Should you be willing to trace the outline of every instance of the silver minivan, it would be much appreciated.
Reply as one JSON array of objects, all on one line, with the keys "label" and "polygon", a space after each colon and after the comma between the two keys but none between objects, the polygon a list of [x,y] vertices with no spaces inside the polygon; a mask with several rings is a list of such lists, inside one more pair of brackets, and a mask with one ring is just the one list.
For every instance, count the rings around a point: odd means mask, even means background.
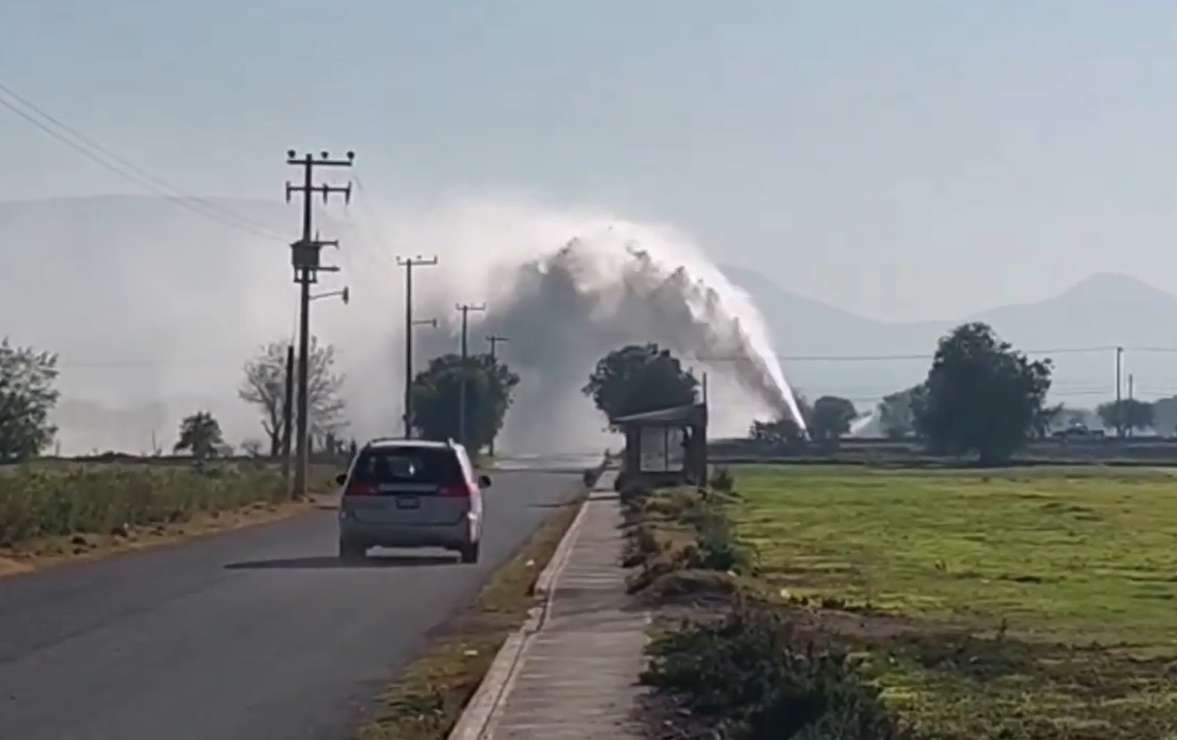
[{"label": "silver minivan", "polygon": [[358,452],[347,473],[336,478],[343,487],[339,515],[339,558],[347,560],[362,560],[370,547],[440,547],[458,551],[464,564],[477,562],[482,529],[483,513],[481,490],[492,484],[487,476],[476,477],[464,447],[457,443],[383,438],[371,441]]}]

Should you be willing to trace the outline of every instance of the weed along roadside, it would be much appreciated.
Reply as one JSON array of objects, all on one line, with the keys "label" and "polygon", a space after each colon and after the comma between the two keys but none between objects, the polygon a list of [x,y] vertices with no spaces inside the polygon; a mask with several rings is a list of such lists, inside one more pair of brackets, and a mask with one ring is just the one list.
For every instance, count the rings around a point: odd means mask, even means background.
[{"label": "weed along roadside", "polygon": [[710,491],[628,489],[623,492],[630,591],[658,610],[644,683],[653,688],[642,713],[652,736],[686,738],[1048,738],[1093,740],[1170,737],[1177,724],[1177,622],[1171,618],[1177,513],[1168,476],[1141,471],[1045,469],[990,472],[748,467],[715,477]]},{"label": "weed along roadside", "polygon": [[[279,472],[274,467],[259,463],[238,462],[207,465],[199,470],[187,465],[81,463],[56,465],[31,463],[4,470],[0,477],[0,576],[26,572],[48,565],[174,542],[183,538],[272,521],[313,509],[316,501],[288,501]],[[311,475],[312,491],[331,492],[333,466],[314,466]]]}]

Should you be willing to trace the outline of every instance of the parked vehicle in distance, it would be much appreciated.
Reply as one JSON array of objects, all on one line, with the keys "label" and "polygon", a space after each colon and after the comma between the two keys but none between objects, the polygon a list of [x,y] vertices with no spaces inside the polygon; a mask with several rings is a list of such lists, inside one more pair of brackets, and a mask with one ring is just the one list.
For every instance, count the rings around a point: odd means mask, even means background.
[{"label": "parked vehicle in distance", "polygon": [[483,523],[481,490],[492,485],[488,476],[476,477],[466,451],[462,445],[451,442],[380,438],[368,442],[355,457],[348,472],[336,478],[343,488],[339,513],[339,558],[346,560],[362,560],[370,547],[441,547],[459,552],[463,563],[477,563]]},{"label": "parked vehicle in distance", "polygon": [[1081,423],[1075,423],[1070,425],[1065,429],[1054,431],[1051,436],[1058,439],[1087,438],[1103,438],[1105,434],[1104,430],[1100,429],[1093,430]]}]

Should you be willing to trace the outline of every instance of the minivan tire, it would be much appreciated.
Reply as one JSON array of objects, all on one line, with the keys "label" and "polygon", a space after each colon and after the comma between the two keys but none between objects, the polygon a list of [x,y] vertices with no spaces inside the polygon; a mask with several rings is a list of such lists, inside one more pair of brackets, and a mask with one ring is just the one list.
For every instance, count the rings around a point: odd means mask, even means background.
[{"label": "minivan tire", "polygon": [[339,559],[346,562],[358,562],[363,561],[366,557],[366,548],[355,543],[341,539],[339,542]]},{"label": "minivan tire", "polygon": [[461,558],[461,562],[467,564],[477,563],[479,556],[479,541],[462,546],[460,550]]}]

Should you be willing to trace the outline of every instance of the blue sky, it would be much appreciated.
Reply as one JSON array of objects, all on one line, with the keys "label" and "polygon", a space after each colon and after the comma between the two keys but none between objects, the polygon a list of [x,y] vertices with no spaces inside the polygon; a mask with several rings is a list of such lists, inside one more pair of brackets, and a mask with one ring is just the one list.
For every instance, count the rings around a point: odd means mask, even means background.
[{"label": "blue sky", "polygon": [[[601,206],[632,219],[671,223],[697,238],[716,258],[757,268],[791,290],[882,318],[949,318],[1005,302],[1040,299],[1094,272],[1117,270],[1175,289],[1177,221],[1177,4],[1146,2],[811,2],[807,3],[619,2],[226,2],[7,0],[0,14],[0,79],[61,118],[191,192],[280,199],[286,147],[356,149],[364,181],[390,201],[424,203],[453,194],[521,194],[551,203]],[[0,138],[6,145],[0,199],[136,190],[0,109]]]}]

